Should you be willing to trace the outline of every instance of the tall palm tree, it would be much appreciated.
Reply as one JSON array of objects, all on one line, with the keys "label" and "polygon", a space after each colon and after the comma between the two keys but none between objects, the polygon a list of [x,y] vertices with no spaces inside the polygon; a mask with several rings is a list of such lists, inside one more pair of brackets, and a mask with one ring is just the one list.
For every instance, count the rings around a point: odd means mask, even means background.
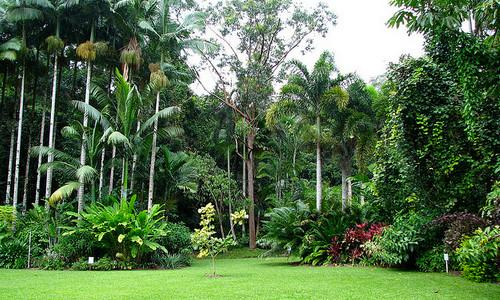
[{"label": "tall palm tree", "polygon": [[337,107],[331,107],[332,111],[328,111],[331,118],[328,119],[327,126],[330,132],[332,148],[335,156],[337,157],[338,164],[341,171],[342,185],[342,210],[345,210],[352,197],[352,184],[351,180],[352,172],[353,160],[355,160],[359,171],[362,172],[366,170],[366,160],[373,147],[374,143],[376,128],[376,121],[375,114],[372,109],[372,102],[371,95],[367,89],[365,84],[361,79],[357,79],[348,87],[349,97],[349,104],[344,108],[339,110]]},{"label": "tall palm tree", "polygon": [[[43,15],[41,10],[44,8],[50,8],[54,6],[47,0],[21,1],[12,0],[4,2],[5,8],[5,15],[7,20],[14,23],[21,25],[21,44],[23,49],[27,49],[26,26],[26,22],[32,21],[37,19],[41,19]],[[16,151],[14,173],[14,180],[12,205],[16,208],[18,200],[19,173],[21,154],[22,131],[23,123],[24,102],[26,73],[26,60],[24,56],[22,58],[22,69],[19,108],[18,125],[17,132]]]},{"label": "tall palm tree", "polygon": [[274,105],[268,114],[272,120],[274,114],[288,113],[293,111],[298,112],[305,118],[315,122],[316,166],[316,210],[320,213],[322,205],[322,173],[321,169],[322,165],[321,158],[322,127],[322,121],[325,117],[323,113],[324,107],[333,104],[340,108],[345,107],[349,100],[347,91],[340,86],[341,77],[332,78],[336,69],[334,63],[333,55],[325,50],[316,62],[311,72],[309,72],[306,66],[301,62],[293,59],[290,63],[291,72],[288,77],[288,82],[282,87],[281,94],[283,100]]},{"label": "tall palm tree", "polygon": [[[18,55],[16,54],[21,50],[22,46],[21,41],[17,38],[13,38],[1,44],[0,45],[0,61],[5,61],[5,60],[13,62],[16,61]],[[13,164],[14,154],[15,132],[13,127],[11,133],[8,164],[6,194],[5,198],[6,204],[9,204],[11,196],[10,197],[11,188],[12,168]],[[4,73],[4,76],[2,90],[2,107],[3,109],[4,93],[6,86],[6,79],[7,73]]]},{"label": "tall palm tree", "polygon": [[[172,45],[174,45],[181,50],[186,49],[198,48],[203,41],[189,38],[190,33],[196,30],[201,30],[204,26],[204,14],[197,12],[188,15],[178,24],[170,20],[170,8],[171,4],[169,0],[163,0],[159,2],[159,12],[157,20],[159,22],[154,23],[143,20],[139,21],[139,26],[152,34],[152,38],[157,41],[156,47],[160,54],[160,61],[157,67],[151,69],[151,84],[156,93],[155,114],[159,113],[160,105],[160,92],[165,89],[168,84],[168,80],[165,74],[165,61],[168,57],[168,53]],[[158,122],[156,121],[153,127],[149,178],[148,197],[148,210],[150,210],[153,204],[155,164],[157,151],[157,140]]]}]

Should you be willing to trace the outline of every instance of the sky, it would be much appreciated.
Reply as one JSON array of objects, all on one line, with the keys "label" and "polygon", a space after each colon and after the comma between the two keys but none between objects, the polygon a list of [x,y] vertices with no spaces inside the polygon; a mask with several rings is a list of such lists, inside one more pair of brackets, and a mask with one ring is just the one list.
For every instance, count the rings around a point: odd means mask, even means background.
[{"label": "sky", "polygon": [[[337,24],[331,28],[325,38],[317,37],[314,41],[314,50],[303,55],[298,51],[292,52],[289,58],[295,58],[300,60],[311,68],[322,52],[326,50],[333,52],[337,67],[341,73],[357,73],[365,82],[369,82],[376,77],[385,73],[387,67],[390,62],[397,62],[402,54],[409,54],[413,56],[421,56],[423,52],[423,37],[418,34],[408,35],[405,27],[395,28],[387,27],[386,22],[397,9],[389,5],[389,0],[296,0],[306,7],[314,7],[320,2],[326,3],[337,16]],[[204,87],[213,87],[216,77],[210,72],[202,71],[201,76]],[[199,83],[193,83],[192,88],[198,94],[207,94]]]},{"label": "sky", "polygon": [[[328,4],[337,17],[337,25],[330,30],[326,38],[319,38],[315,40],[315,50],[303,57],[299,54],[294,56],[311,66],[323,50],[329,50],[333,52],[337,66],[341,73],[355,72],[363,79],[368,82],[375,77],[384,73],[389,63],[398,61],[399,57],[404,54],[409,54],[413,56],[421,56],[423,52],[423,36],[415,34],[408,36],[405,28],[396,29],[387,27],[386,22],[398,8],[389,5],[389,0],[327,0],[322,2]],[[315,6],[320,0],[300,0],[306,6]]]}]

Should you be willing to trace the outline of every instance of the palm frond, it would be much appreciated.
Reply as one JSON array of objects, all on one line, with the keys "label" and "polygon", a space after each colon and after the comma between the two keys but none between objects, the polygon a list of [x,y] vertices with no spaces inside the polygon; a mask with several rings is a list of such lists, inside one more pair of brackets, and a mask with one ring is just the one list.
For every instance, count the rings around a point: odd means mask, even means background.
[{"label": "palm frond", "polygon": [[62,186],[52,193],[48,200],[49,205],[53,207],[59,202],[69,197],[75,191],[79,189],[80,183],[75,181],[71,181]]}]

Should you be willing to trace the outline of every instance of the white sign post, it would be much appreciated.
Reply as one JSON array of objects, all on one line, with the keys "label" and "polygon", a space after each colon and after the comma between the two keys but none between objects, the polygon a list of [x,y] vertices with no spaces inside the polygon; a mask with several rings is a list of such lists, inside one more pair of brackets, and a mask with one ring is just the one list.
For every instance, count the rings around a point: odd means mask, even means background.
[{"label": "white sign post", "polygon": [[88,264],[94,264],[94,257],[88,257]]},{"label": "white sign post", "polygon": [[446,268],[446,273],[450,272],[448,271],[448,267],[449,255],[446,253],[444,253],[444,257]]}]

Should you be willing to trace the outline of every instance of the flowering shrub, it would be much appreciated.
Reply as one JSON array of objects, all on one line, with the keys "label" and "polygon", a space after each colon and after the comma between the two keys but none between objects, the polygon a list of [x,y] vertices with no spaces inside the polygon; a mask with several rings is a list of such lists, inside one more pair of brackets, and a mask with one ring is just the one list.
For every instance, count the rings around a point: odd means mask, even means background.
[{"label": "flowering shrub", "polygon": [[195,229],[195,231],[191,237],[194,249],[199,251],[198,256],[200,258],[210,256],[212,261],[213,276],[216,276],[215,263],[215,259],[218,254],[227,251],[228,247],[234,245],[235,243],[230,236],[223,239],[215,237],[215,227],[213,224],[215,217],[215,209],[212,203],[208,203],[207,205],[197,210],[201,216],[200,225],[202,229]]}]

